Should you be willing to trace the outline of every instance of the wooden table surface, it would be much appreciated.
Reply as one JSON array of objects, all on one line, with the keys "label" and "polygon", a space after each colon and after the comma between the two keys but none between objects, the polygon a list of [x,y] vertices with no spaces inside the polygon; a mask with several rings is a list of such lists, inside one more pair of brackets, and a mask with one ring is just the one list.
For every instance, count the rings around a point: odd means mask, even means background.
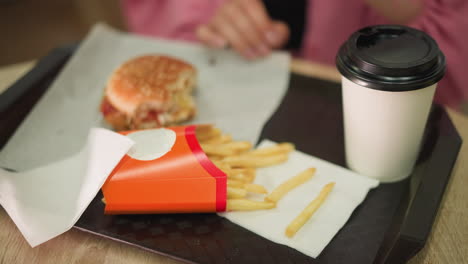
[{"label": "wooden table surface", "polygon": [[[29,246],[5,211],[0,206],[0,264],[21,263],[131,263],[139,264],[148,263],[164,264],[181,262],[120,243],[73,229],[35,248]],[[451,263],[455,264],[468,263],[468,190],[466,186],[468,186],[468,149],[467,144],[463,144],[444,198],[429,239],[424,249],[419,252],[410,262],[411,264],[424,263]],[[294,72],[330,80],[339,81],[339,76],[334,68],[328,67],[299,60],[293,60],[291,68]],[[0,68],[0,93],[24,73],[28,71],[34,64],[34,62],[27,62]],[[463,139],[468,139],[468,117],[449,109],[449,114]]]}]

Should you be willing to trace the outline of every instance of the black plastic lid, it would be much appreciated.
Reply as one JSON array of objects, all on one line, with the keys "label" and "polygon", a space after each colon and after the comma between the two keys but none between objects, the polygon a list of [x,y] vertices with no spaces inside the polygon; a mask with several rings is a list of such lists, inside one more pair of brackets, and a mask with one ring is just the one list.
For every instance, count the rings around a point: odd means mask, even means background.
[{"label": "black plastic lid", "polygon": [[342,45],[336,58],[337,67],[343,76],[359,85],[374,89],[388,91],[403,91],[414,90],[426,87],[439,81],[443,76],[445,72],[445,57],[438,47],[437,44],[430,36],[423,32],[409,27],[396,25],[379,25],[364,28],[352,34],[348,40]]}]

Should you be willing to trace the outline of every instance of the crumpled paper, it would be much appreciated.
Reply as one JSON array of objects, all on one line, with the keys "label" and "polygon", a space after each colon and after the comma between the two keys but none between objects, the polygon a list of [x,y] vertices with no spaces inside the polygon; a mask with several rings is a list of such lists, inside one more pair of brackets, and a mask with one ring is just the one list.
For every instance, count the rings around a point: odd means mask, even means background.
[{"label": "crumpled paper", "polygon": [[[132,146],[133,142],[129,138],[108,130],[100,128],[90,130],[86,146],[77,154],[51,164],[22,172],[11,172],[0,168],[0,204],[12,219],[29,244],[33,247],[38,245],[69,230],[74,225],[101,188],[110,173]],[[39,156],[47,149],[34,153]]]}]

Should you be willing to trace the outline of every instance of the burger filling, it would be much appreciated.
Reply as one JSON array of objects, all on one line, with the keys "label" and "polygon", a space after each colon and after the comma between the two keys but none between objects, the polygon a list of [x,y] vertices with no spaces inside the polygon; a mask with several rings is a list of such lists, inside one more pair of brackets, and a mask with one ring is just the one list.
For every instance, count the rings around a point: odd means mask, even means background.
[{"label": "burger filling", "polygon": [[159,127],[176,124],[187,120],[194,116],[195,112],[195,106],[192,97],[186,92],[178,92],[173,95],[173,101],[174,103],[172,107],[166,111],[161,111],[155,110],[150,103],[140,104],[132,118],[128,117],[122,112],[115,108],[106,97],[103,98],[100,109],[107,121],[113,125],[116,130],[139,129],[143,129]]}]

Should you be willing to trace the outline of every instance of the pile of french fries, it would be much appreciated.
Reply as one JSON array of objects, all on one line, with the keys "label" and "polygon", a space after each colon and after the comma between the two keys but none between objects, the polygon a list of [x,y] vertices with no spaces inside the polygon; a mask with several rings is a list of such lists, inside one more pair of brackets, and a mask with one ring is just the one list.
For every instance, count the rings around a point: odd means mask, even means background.
[{"label": "pile of french fries", "polygon": [[[270,194],[263,185],[253,184],[256,174],[256,168],[266,167],[276,165],[287,161],[290,153],[296,148],[292,143],[280,143],[273,146],[259,149],[253,149],[252,143],[245,141],[233,141],[231,136],[223,133],[220,129],[209,125],[197,126],[196,134],[202,148],[213,163],[227,175],[227,211],[243,211],[262,210],[275,208],[277,203],[289,192],[295,188],[311,179],[315,173],[316,168],[310,168],[287,180],[273,190]],[[306,223],[325,200],[328,195],[333,188],[335,183],[331,182],[323,187],[320,193],[287,227],[285,231],[286,236],[293,237],[300,228]],[[257,194],[265,195],[263,201],[259,201],[254,199],[249,198],[250,194]]]}]

